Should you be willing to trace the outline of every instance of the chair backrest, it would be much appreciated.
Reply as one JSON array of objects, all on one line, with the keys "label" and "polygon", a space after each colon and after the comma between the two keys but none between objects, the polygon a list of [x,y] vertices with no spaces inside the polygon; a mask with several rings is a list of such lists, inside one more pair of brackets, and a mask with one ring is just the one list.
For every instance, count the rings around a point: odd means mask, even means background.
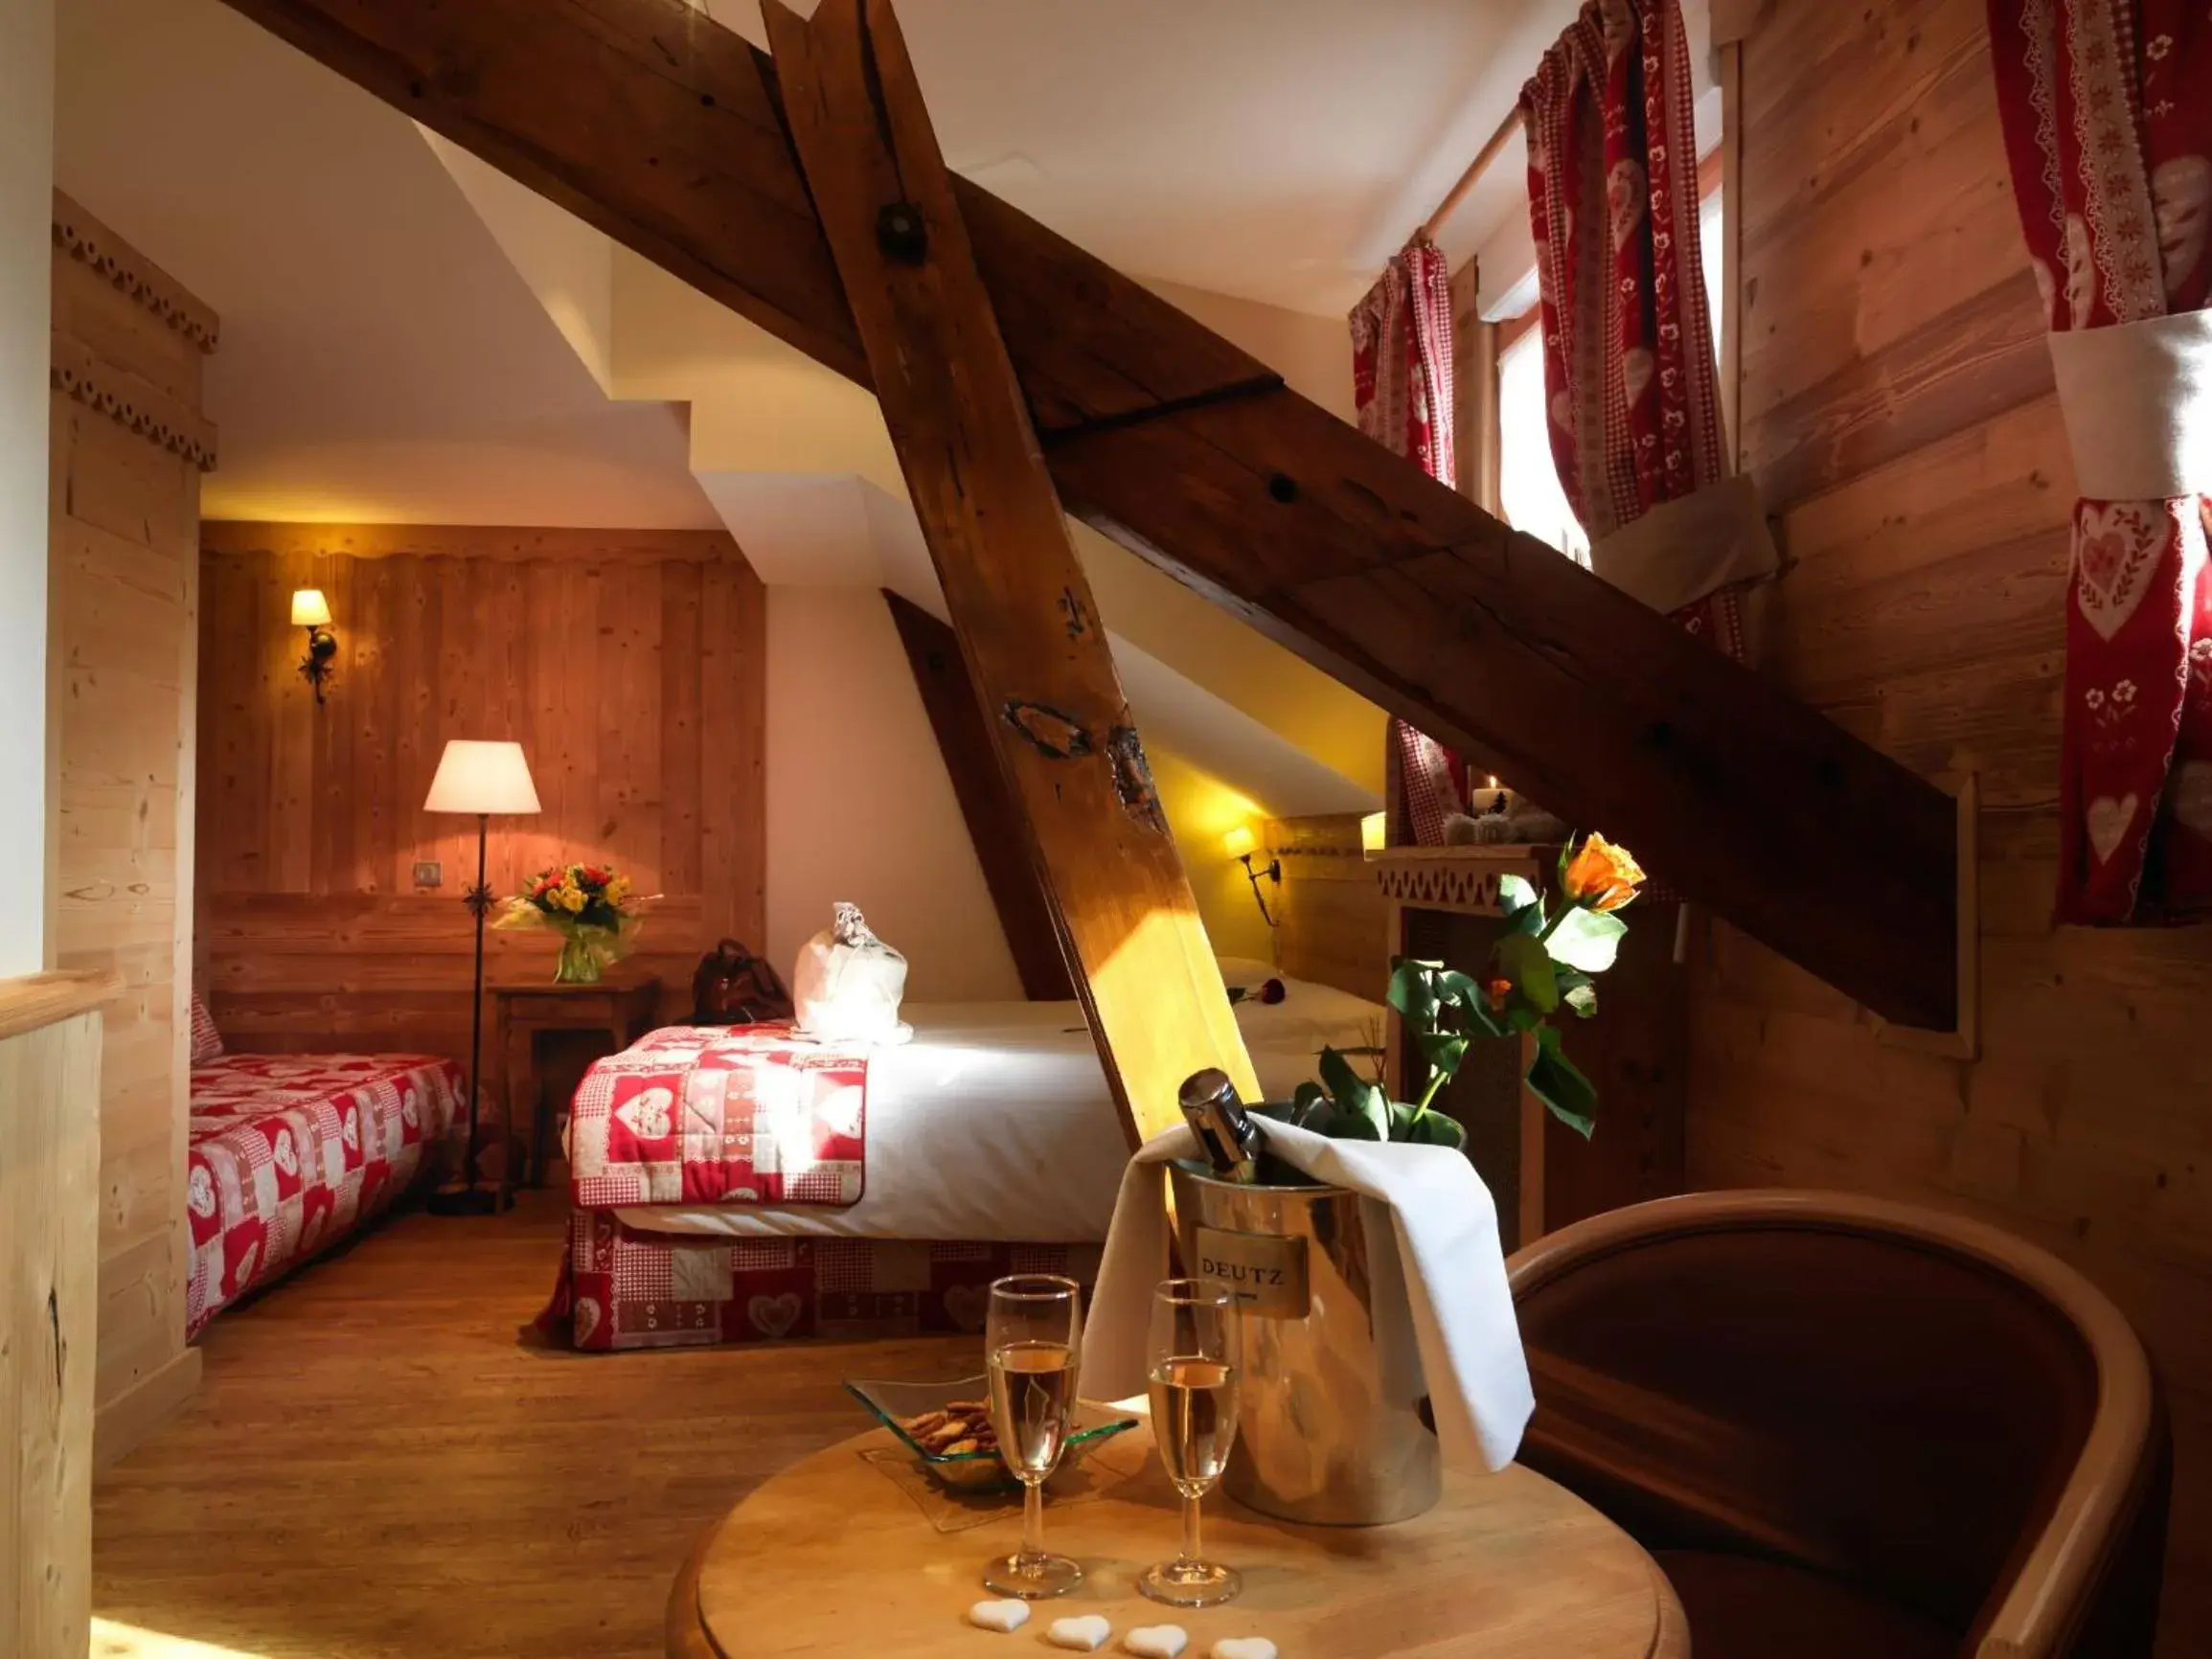
[{"label": "chair backrest", "polygon": [[1539,1400],[1521,1460],[1587,1496],[1653,1548],[1744,1550],[1790,1562],[1875,1592],[1959,1634],[1961,1652],[1994,1656],[2132,1650],[2133,1638],[2084,1637],[2109,1623],[2098,1601],[2148,1548],[2152,1602],[2163,1526],[2164,1432],[2141,1343],[2111,1303],[2056,1258],[1999,1230],[1913,1207],[1834,1193],[1745,1191],[1660,1200],[1591,1217],[1518,1252],[1509,1267]]}]

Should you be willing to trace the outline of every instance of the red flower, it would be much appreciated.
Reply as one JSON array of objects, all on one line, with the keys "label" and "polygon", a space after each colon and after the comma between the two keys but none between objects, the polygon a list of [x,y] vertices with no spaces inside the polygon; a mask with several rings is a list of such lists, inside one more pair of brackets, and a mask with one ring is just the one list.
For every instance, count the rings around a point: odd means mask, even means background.
[{"label": "red flower", "polygon": [[1283,981],[1278,978],[1269,978],[1261,985],[1257,992],[1257,1000],[1264,1005],[1273,1005],[1282,1003],[1286,998],[1287,990]]}]

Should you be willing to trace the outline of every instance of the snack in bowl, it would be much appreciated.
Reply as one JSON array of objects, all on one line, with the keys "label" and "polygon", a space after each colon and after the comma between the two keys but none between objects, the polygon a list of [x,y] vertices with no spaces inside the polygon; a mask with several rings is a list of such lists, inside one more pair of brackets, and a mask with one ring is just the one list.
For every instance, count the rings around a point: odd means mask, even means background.
[{"label": "snack in bowl", "polygon": [[[979,1376],[940,1383],[917,1383],[882,1380],[849,1380],[843,1385],[871,1414],[918,1458],[931,1478],[947,1487],[970,1491],[1015,1487],[999,1456],[997,1437],[986,1405],[987,1379]],[[1081,1401],[1074,1409],[1061,1467],[1071,1466],[1097,1444],[1135,1425],[1135,1419]]]}]

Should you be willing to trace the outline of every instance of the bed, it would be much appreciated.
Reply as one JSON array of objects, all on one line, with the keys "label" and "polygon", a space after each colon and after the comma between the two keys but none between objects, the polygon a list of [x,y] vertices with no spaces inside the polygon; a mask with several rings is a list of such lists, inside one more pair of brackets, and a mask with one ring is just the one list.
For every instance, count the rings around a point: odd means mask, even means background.
[{"label": "bed", "polygon": [[[1106,1233],[1128,1149],[1095,1048],[1077,1003],[906,1004],[910,1044],[866,1050],[864,1155],[844,1148],[849,1166],[865,1163],[850,1203],[611,1202],[622,1190],[580,1174],[559,1287],[540,1328],[583,1349],[602,1350],[829,1335],[889,1335],[978,1329],[984,1287],[1008,1271],[1054,1271],[1087,1279]],[[1319,1049],[1379,1045],[1385,1012],[1381,1006],[1317,984],[1287,979],[1281,1003],[1241,1002],[1236,1013],[1266,1095],[1279,1099],[1314,1075]],[[666,1045],[711,1040],[709,1034],[677,1028],[647,1040]],[[1223,965],[1230,983],[1257,985],[1261,975],[1233,961]],[[606,1066],[649,1063],[652,1054],[643,1045]]]},{"label": "bed", "polygon": [[195,1010],[186,1193],[191,1253],[187,1291],[187,1337],[196,1337],[217,1314],[349,1236],[397,1201],[425,1167],[425,1150],[445,1140],[456,1123],[465,1079],[452,1060],[421,1055],[247,1055],[223,1053],[203,1013]]}]

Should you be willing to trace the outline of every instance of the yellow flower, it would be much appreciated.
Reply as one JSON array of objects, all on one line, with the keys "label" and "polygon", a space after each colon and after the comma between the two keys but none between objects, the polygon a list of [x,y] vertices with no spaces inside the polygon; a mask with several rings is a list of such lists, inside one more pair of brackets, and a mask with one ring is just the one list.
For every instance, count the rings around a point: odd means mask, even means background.
[{"label": "yellow flower", "polygon": [[1608,912],[1629,904],[1647,876],[1628,851],[1607,842],[1602,835],[1590,832],[1564,869],[1562,882],[1567,898],[1597,912]]},{"label": "yellow flower", "polygon": [[561,907],[572,914],[580,913],[584,909],[587,902],[586,897],[580,887],[565,884],[557,897]]},{"label": "yellow flower", "polygon": [[616,876],[605,888],[604,897],[610,905],[618,908],[627,899],[632,890],[630,881],[627,877]]}]

